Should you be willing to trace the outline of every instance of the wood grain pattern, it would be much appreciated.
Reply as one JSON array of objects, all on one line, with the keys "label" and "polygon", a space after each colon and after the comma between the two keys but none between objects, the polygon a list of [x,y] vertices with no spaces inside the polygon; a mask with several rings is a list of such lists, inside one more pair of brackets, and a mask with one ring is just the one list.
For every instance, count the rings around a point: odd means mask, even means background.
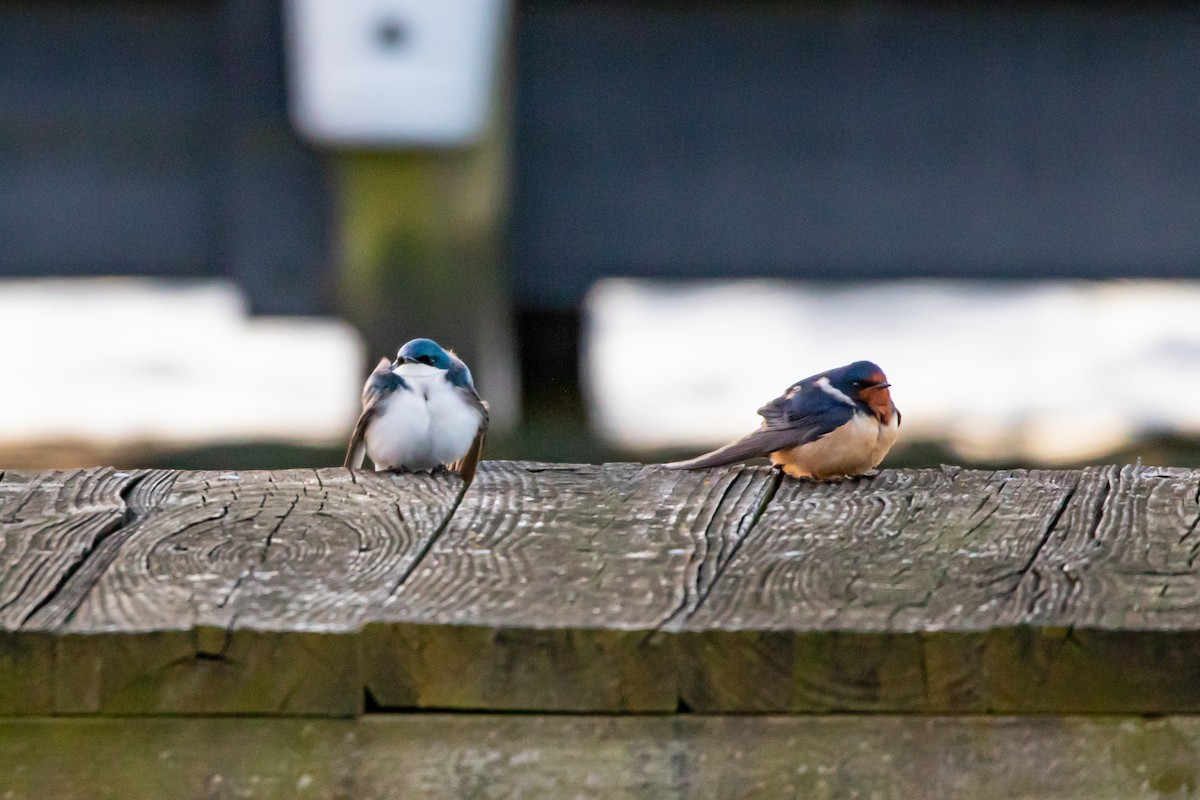
[{"label": "wood grain pattern", "polygon": [[1200,576],[1194,563],[1200,550],[1200,470],[1113,466],[1086,469],[1060,523],[1050,531],[1012,589],[998,624],[1014,626],[1007,636],[993,635],[986,665],[993,708],[1011,712],[1033,711],[1048,706],[1069,710],[1137,708],[1147,713],[1168,713],[1177,709],[1200,710]]},{"label": "wood grain pattern", "polygon": [[792,481],[760,467],[681,472],[640,465],[575,466],[488,462],[466,494],[455,477],[397,476],[332,469],[242,473],[90,470],[0,476],[0,713],[234,713],[354,715],[366,707],[598,711],[1016,713],[1200,713],[1200,471],[1133,466],[1066,471],[885,470],[877,476],[832,485]]},{"label": "wood grain pattern", "polygon": [[1194,718],[912,717],[885,716],[789,717],[454,715],[375,715],[356,721],[243,718],[45,719],[0,721],[0,795],[8,800],[100,800],[332,798],[345,800],[628,799],[775,800],[779,798],[878,798],[882,800],[943,800],[947,798],[1070,800],[1180,800],[1200,794],[1200,773],[1195,754],[1200,745],[1200,721]]},{"label": "wood grain pattern", "polygon": [[[104,666],[82,682],[75,676],[56,685],[57,709],[69,711],[118,710],[127,713],[235,711],[354,714],[362,708],[363,692],[357,650],[357,627],[367,608],[387,596],[389,585],[410,568],[429,545],[457,502],[461,484],[453,477],[394,476],[332,469],[312,472],[193,474],[180,477],[154,531],[130,541],[97,583],[66,629],[71,635],[60,640],[59,663],[81,664],[101,652]],[[145,636],[129,641],[129,631],[154,631],[159,640],[147,648]]]},{"label": "wood grain pattern", "polygon": [[104,468],[86,471],[57,471],[33,474],[10,471],[0,474],[0,713],[49,713],[53,706],[52,682],[54,641],[34,630],[19,630],[59,595],[62,589],[90,558],[137,513],[128,498],[147,477],[146,472]]},{"label": "wood grain pattern", "polygon": [[160,713],[357,713],[364,697],[358,668],[356,632],[365,608],[387,596],[389,583],[413,564],[450,514],[462,485],[452,477],[398,480],[391,476],[331,469],[314,471],[195,473],[170,474],[169,492],[155,501],[152,515],[138,517],[68,581],[58,597],[30,622],[55,633],[54,709],[61,712]]},{"label": "wood grain pattern", "polygon": [[983,639],[978,634],[996,625],[996,606],[1006,595],[1010,573],[1022,571],[1076,490],[1079,474],[1058,472],[987,473],[946,470],[885,471],[877,477],[833,484],[785,481],[707,602],[681,625],[691,657],[682,696],[695,710],[786,709],[799,711],[894,709],[915,711],[986,710],[988,698],[979,678]]},{"label": "wood grain pattern", "polygon": [[[1128,467],[1088,469],[1082,472],[890,472],[852,484],[817,485],[786,482],[707,601],[683,626],[689,656],[681,697],[695,710],[891,711],[1092,712],[1200,710],[1200,638],[1190,600],[1200,588],[1200,576],[1190,562],[1199,472]],[[1147,583],[1168,596],[1174,581],[1176,598],[1158,602],[1144,589]]]},{"label": "wood grain pattern", "polygon": [[23,628],[41,630],[52,630],[60,628],[66,623],[103,572],[108,568],[127,539],[135,534],[151,514],[156,511],[175,483],[179,473],[166,470],[151,470],[137,475],[136,480],[127,485],[122,494],[124,509],[121,519],[106,533],[101,541],[85,553],[85,557],[73,565],[68,575],[61,580],[52,596],[45,598],[36,610],[27,616]]},{"label": "wood grain pattern", "polygon": [[48,600],[75,569],[105,538],[123,524],[128,509],[124,495],[144,477],[143,472],[124,472],[107,468],[90,471],[58,471],[36,474],[8,472],[0,483],[0,523],[3,527],[3,538],[0,542],[0,628],[17,629]]},{"label": "wood grain pattern", "polygon": [[1054,527],[1014,589],[1004,622],[1094,628],[1190,629],[1195,626],[1200,610],[1200,585],[1194,568],[1200,549],[1200,470],[1127,467],[1092,468],[1085,471],[1062,524]]},{"label": "wood grain pattern", "polygon": [[428,622],[494,624],[517,627],[592,627],[616,622],[620,627],[651,631],[679,613],[694,608],[750,524],[775,476],[742,467],[693,473],[629,464],[598,466],[531,466],[492,463],[474,486],[416,573],[374,615]]},{"label": "wood grain pattern", "polygon": [[160,505],[152,527],[131,538],[90,590],[67,629],[74,632],[188,629],[197,626],[286,630],[353,631],[367,607],[386,598],[389,583],[413,564],[452,511],[461,485],[454,477],[406,476],[404,480],[385,474],[329,469],[272,472],[184,473],[177,478],[168,499]]},{"label": "wood grain pattern", "polygon": [[686,621],[690,629],[841,630],[868,632],[988,628],[997,621],[991,606],[1008,571],[1032,558],[1043,535],[1076,489],[1078,474],[1057,472],[1005,473],[967,472],[949,468],[945,470],[885,471],[877,477],[837,483],[785,481],[708,602]]},{"label": "wood grain pattern", "polygon": [[735,467],[700,474],[626,464],[597,466],[536,466],[490,463],[483,469],[444,532],[411,577],[373,615],[365,631],[363,648],[368,691],[384,707],[520,708],[673,710],[678,703],[671,640],[653,635],[661,626],[696,607],[758,513],[778,479],[766,472]]}]

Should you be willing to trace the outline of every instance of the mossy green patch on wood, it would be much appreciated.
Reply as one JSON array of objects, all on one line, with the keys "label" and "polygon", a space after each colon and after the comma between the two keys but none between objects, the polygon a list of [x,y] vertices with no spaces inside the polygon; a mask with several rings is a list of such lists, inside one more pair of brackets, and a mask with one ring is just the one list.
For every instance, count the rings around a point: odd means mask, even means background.
[{"label": "mossy green patch on wood", "polygon": [[327,798],[341,800],[484,800],[516,797],[525,800],[703,798],[707,800],[776,800],[780,798],[878,798],[882,800],[943,800],[947,798],[1070,800],[1167,800],[1194,797],[1200,784],[1200,719],[1193,717],[1141,718],[1089,717],[926,717],[895,715],[806,716],[391,714],[352,720],[298,720],[247,718],[0,719],[0,796],[7,800],[106,800]]},{"label": "mossy green patch on wood", "polygon": [[131,633],[64,634],[56,641],[54,677],[54,709],[56,713],[147,714],[256,714],[352,716],[362,710],[362,693],[355,637],[339,634],[234,630],[219,639],[198,631],[174,631]]},{"label": "mossy green patch on wood", "polygon": [[0,630],[0,716],[53,713],[53,699],[54,641],[51,635],[38,631],[22,631]]},{"label": "mossy green patch on wood", "polygon": [[1122,631],[1083,629],[1045,629],[1032,626],[996,629],[989,634],[984,669],[987,684],[988,710],[999,713],[1200,713],[1200,631]]},{"label": "mossy green patch on wood", "polygon": [[494,416],[507,423],[514,411],[516,388],[512,319],[503,264],[503,234],[507,208],[508,152],[503,135],[505,120],[503,102],[497,99],[490,134],[479,144],[464,148],[399,151],[357,151],[342,153],[335,161],[340,215],[340,311],[367,339],[369,363],[414,336],[429,336],[456,350],[472,367],[481,390],[492,403]]},{"label": "mossy green patch on wood", "polygon": [[367,690],[380,706],[391,709],[422,708],[581,711],[675,711],[678,701],[675,643],[671,637],[657,637],[641,631],[556,629],[497,629],[477,626],[372,623],[363,628],[363,669]]},{"label": "mossy green patch on wood", "polygon": [[958,713],[984,710],[982,656],[985,636],[977,633],[860,633],[844,631],[720,631],[682,633],[680,677],[683,703],[695,711],[716,713],[763,712],[820,713],[834,711],[877,711],[919,713]]},{"label": "mossy green patch on wood", "polygon": [[277,798],[350,798],[358,795],[344,793],[355,785],[354,723],[350,721],[208,718],[71,719],[0,720],[0,797],[10,800],[155,800],[170,798],[273,800]]}]

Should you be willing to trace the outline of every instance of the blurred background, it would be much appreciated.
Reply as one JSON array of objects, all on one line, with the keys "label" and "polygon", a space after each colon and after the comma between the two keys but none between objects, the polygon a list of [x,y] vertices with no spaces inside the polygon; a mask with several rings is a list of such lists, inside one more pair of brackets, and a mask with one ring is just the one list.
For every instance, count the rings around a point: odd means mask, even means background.
[{"label": "blurred background", "polygon": [[1108,460],[1200,465],[1200,12],[1193,4],[971,3],[465,0],[8,0],[0,4],[0,467],[127,466],[230,468],[339,465],[368,366],[412,336],[431,336],[466,358],[494,412],[486,457],[566,461],[649,460],[693,453],[754,428],[757,407],[803,376],[864,357],[887,371],[906,426],[889,464],[1068,465]]}]

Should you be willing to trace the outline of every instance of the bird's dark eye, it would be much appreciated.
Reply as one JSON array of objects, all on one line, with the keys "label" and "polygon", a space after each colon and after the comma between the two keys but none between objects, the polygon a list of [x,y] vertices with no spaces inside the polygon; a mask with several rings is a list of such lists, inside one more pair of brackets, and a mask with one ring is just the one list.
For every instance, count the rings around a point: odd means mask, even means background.
[{"label": "bird's dark eye", "polygon": [[422,363],[430,366],[434,366],[434,360],[432,356],[424,355],[426,356],[421,356],[417,359]]}]

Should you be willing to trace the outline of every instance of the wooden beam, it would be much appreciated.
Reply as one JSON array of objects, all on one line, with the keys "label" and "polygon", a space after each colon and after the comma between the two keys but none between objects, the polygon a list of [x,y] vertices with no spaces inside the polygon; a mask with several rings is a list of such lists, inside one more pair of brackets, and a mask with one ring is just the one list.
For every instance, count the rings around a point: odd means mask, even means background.
[{"label": "wooden beam", "polygon": [[426,335],[453,349],[470,365],[481,395],[490,402],[492,428],[503,433],[518,419],[520,390],[513,313],[505,265],[504,241],[509,202],[511,121],[508,64],[503,63],[489,101],[487,129],[479,141],[469,146],[404,150],[350,150],[337,153],[333,159],[339,217],[339,250],[338,311],[359,329],[367,343],[367,371],[384,355],[392,355],[405,340]]},{"label": "wooden beam", "polygon": [[373,623],[364,629],[363,653],[368,691],[383,706],[589,709],[670,711],[677,707],[676,652],[669,638],[655,635],[659,629],[693,609],[712,580],[723,555],[735,549],[775,482],[765,471],[737,467],[712,473],[679,472],[638,465],[575,466],[494,464],[483,472],[420,568],[386,603],[369,613]]},{"label": "wooden beam", "polygon": [[599,466],[488,462],[466,494],[454,476],[393,476],[333,469],[268,472],[115,472],[108,468],[41,474],[10,472],[0,477],[0,713],[215,713],[353,715],[365,708],[623,712],[818,713],[833,711],[939,713],[1194,713],[1200,710],[1200,566],[1200,471],[1133,466],[1067,471],[884,470],[879,476],[836,484],[798,483],[762,468],[736,467],[690,473],[628,463]]},{"label": "wooden beam", "polygon": [[358,721],[244,718],[36,719],[0,721],[0,796],[12,800],[155,799],[164,797],[273,799],[300,797],[453,800],[518,797],[528,800],[571,798],[725,798],[858,797],[897,800],[1036,797],[1051,800],[1192,797],[1200,786],[1200,721],[1195,718],[1027,717],[1022,718],[861,716],[822,717],[489,715],[371,715]]}]

